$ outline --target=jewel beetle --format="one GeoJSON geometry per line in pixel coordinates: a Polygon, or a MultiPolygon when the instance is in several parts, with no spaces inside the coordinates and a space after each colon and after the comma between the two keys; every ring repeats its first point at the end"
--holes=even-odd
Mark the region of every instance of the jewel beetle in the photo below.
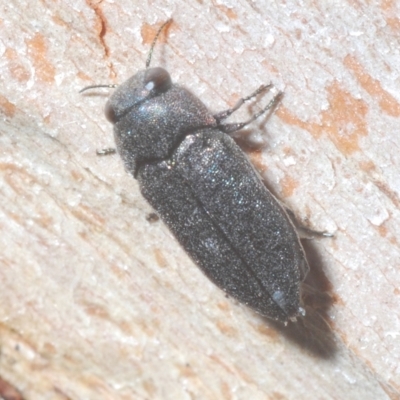
{"type": "MultiPolygon", "coordinates": [[[[246,101],[269,89],[272,85],[264,85],[249,96],[239,100],[233,108],[213,115],[198,98],[185,88],[172,82],[170,75],[163,67],[150,67],[153,49],[159,35],[168,21],[161,26],[151,46],[144,70],[138,72],[118,87],[107,102],[105,110],[106,117],[114,126],[114,134],[117,150],[123,160],[126,170],[139,182],[141,193],[154,209],[189,255],[212,281],[229,295],[266,317],[286,323],[305,313],[302,306],[301,285],[309,269],[299,237],[291,220],[283,207],[264,185],[260,177],[244,153],[229,134],[239,130],[273,107],[279,99],[279,94],[264,108],[244,123],[223,123],[226,119],[246,101]]],[[[94,85],[82,90],[100,87],[117,87],[114,85],[94,85]]]]}

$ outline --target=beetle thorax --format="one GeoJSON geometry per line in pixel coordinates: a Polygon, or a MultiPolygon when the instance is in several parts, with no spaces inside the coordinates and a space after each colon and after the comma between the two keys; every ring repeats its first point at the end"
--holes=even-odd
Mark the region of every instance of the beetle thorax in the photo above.
{"type": "Polygon", "coordinates": [[[185,89],[171,82],[168,72],[161,68],[150,68],[131,77],[127,83],[117,89],[108,102],[106,108],[106,113],[109,120],[114,123],[114,133],[118,151],[123,159],[127,170],[136,173],[141,164],[167,158],[187,135],[203,127],[216,127],[216,121],[201,101],[185,89]]]}

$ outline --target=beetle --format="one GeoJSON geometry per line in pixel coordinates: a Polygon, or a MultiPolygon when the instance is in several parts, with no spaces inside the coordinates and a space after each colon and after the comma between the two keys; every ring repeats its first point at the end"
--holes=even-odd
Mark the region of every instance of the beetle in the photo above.
{"type": "MultiPolygon", "coordinates": [[[[138,72],[117,88],[107,102],[105,109],[106,118],[114,125],[114,134],[117,150],[123,160],[126,170],[139,182],[141,193],[172,232],[178,241],[201,269],[212,281],[229,295],[266,317],[286,323],[306,314],[302,305],[301,286],[309,270],[304,251],[294,225],[284,208],[265,186],[261,178],[244,153],[233,140],[231,135],[273,108],[280,99],[280,93],[264,108],[244,123],[223,123],[227,118],[247,101],[268,89],[273,85],[263,85],[249,96],[240,99],[234,107],[213,115],[202,102],[186,88],[172,82],[170,75],[163,67],[150,67],[152,53],[160,32],[171,21],[167,21],[159,29],[150,48],[145,69],[138,72]]],[[[100,87],[117,87],[114,85],[94,85],[82,90],[100,87]]]]}

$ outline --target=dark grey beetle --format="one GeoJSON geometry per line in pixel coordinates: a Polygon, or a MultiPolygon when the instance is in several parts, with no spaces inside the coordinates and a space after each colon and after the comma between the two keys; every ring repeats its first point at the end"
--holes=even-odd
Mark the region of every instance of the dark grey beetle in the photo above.
{"type": "Polygon", "coordinates": [[[106,104],[106,116],[114,125],[114,133],[117,149],[127,169],[139,182],[142,194],[161,217],[187,252],[211,280],[228,294],[264,316],[286,323],[305,313],[301,303],[301,284],[309,270],[299,238],[291,221],[284,209],[264,185],[246,156],[228,134],[240,129],[272,107],[277,102],[278,96],[263,109],[247,122],[234,124],[221,123],[246,101],[271,87],[264,85],[251,95],[239,101],[235,107],[213,116],[200,100],[184,88],[172,82],[169,73],[163,68],[149,68],[153,47],[165,23],[157,33],[150,51],[145,70],[139,72],[117,88],[106,104]]]}

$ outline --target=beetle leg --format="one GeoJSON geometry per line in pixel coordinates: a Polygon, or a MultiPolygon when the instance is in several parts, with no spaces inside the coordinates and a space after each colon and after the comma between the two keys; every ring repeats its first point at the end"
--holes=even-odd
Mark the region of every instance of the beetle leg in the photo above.
{"type": "Polygon", "coordinates": [[[234,107],[231,108],[218,113],[213,116],[216,120],[218,124],[229,117],[230,115],[236,111],[247,101],[255,97],[259,94],[270,89],[273,85],[271,84],[267,84],[269,85],[262,85],[254,92],[248,96],[240,99],[237,102],[234,107]]]}
{"type": "Polygon", "coordinates": [[[319,238],[334,237],[334,234],[329,232],[323,231],[317,231],[301,226],[296,226],[296,230],[298,235],[299,235],[300,239],[313,240],[311,239],[319,238]]]}
{"type": "Polygon", "coordinates": [[[105,156],[109,155],[116,154],[116,151],[117,152],[115,148],[103,148],[105,149],[97,150],[96,149],[96,154],[99,156],[105,156]]]}
{"type": "Polygon", "coordinates": [[[279,202],[282,207],[283,207],[293,224],[296,229],[297,233],[301,240],[302,239],[311,239],[329,237],[334,237],[334,234],[329,232],[323,231],[317,231],[304,226],[296,217],[293,211],[280,201],[279,202]]]}
{"type": "MultiPolygon", "coordinates": [[[[284,93],[280,92],[267,104],[267,106],[252,116],[251,118],[244,122],[240,123],[236,123],[224,124],[218,125],[218,129],[225,133],[230,134],[239,130],[255,120],[269,110],[274,108],[276,106],[283,94],[284,93]]],[[[216,116],[214,116],[218,122],[225,119],[240,107],[247,100],[270,87],[271,85],[262,86],[255,92],[251,95],[243,99],[239,100],[235,107],[219,114],[216,116]]]]}

